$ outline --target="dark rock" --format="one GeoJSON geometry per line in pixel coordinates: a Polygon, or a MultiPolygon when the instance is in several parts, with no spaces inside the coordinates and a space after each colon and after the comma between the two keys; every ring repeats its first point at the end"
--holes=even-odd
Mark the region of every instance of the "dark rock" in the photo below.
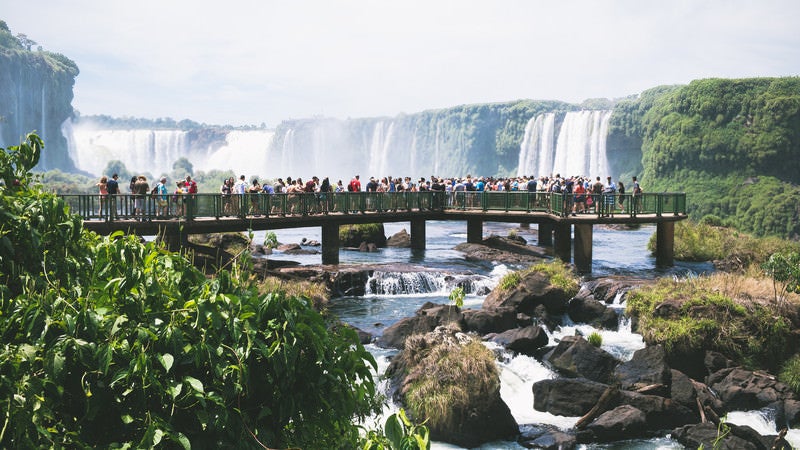
{"type": "Polygon", "coordinates": [[[411,238],[410,234],[405,229],[401,230],[390,237],[387,241],[387,247],[408,248],[411,246],[411,238]]]}
{"type": "Polygon", "coordinates": [[[629,391],[620,391],[620,404],[633,406],[644,413],[646,417],[647,423],[646,430],[651,431],[664,429],[668,429],[690,423],[696,423],[699,419],[699,415],[687,407],[671,401],[672,400],[656,395],[647,395],[629,391]]]}
{"type": "Polygon", "coordinates": [[[621,389],[634,390],[654,384],[663,385],[663,395],[667,395],[667,390],[671,383],[671,370],[666,361],[666,353],[662,346],[657,345],[655,346],[649,346],[639,350],[635,351],[631,359],[618,365],[614,372],[614,378],[620,385],[621,389]]]}
{"type": "Polygon", "coordinates": [[[377,252],[378,250],[378,246],[372,242],[368,242],[364,241],[365,242],[361,242],[357,249],[361,252],[377,252]]]}
{"type": "Polygon", "coordinates": [[[772,403],[796,398],[794,393],[788,385],[779,381],[773,376],[764,372],[755,372],[739,368],[728,368],[716,372],[710,375],[707,381],[708,386],[717,393],[723,404],[723,408],[728,411],[760,409],[772,403]]]}
{"type": "Polygon", "coordinates": [[[691,379],[683,373],[673,369],[671,372],[670,397],[674,402],[695,410],[697,406],[697,392],[691,379]]]}
{"type": "Polygon", "coordinates": [[[513,239],[496,236],[491,236],[483,240],[482,244],[470,243],[461,243],[456,246],[455,250],[465,253],[465,258],[470,261],[494,261],[504,263],[510,263],[514,264],[538,262],[547,257],[547,253],[540,249],[517,242],[513,239]]]}
{"type": "MultiPolygon", "coordinates": [[[[406,348],[393,359],[386,373],[390,376],[393,385],[398,386],[396,398],[403,402],[413,389],[421,384],[434,385],[446,391],[454,386],[471,386],[462,401],[448,405],[438,418],[426,422],[432,439],[456,444],[465,447],[476,447],[488,442],[503,439],[515,439],[519,433],[519,428],[508,407],[500,396],[499,372],[490,370],[496,366],[492,355],[476,355],[473,350],[469,353],[477,358],[468,364],[458,365],[451,362],[447,364],[447,374],[440,373],[439,366],[445,355],[454,355],[457,360],[463,358],[459,353],[463,347],[475,343],[474,338],[462,333],[451,327],[437,327],[433,332],[412,336],[406,342],[406,348]],[[459,373],[449,373],[455,369],[459,373]]],[[[477,344],[484,352],[488,351],[477,344]]]]}
{"type": "Polygon", "coordinates": [[[644,436],[647,429],[646,417],[645,413],[631,405],[623,405],[615,408],[600,415],[597,419],[587,426],[587,430],[592,433],[596,441],[607,441],[627,439],[644,436]]]}
{"type": "Polygon", "coordinates": [[[590,344],[581,336],[569,336],[562,339],[551,354],[547,355],[547,362],[556,370],[564,376],[585,378],[602,383],[607,383],[612,377],[613,371],[620,362],[606,351],[590,344]]]}
{"type": "Polygon", "coordinates": [[[612,309],[607,307],[605,304],[591,298],[577,296],[569,300],[567,308],[567,312],[572,321],[578,323],[586,323],[598,327],[609,329],[616,329],[618,324],[618,318],[616,312],[612,309]]]}
{"type": "Polygon", "coordinates": [[[413,317],[404,318],[384,330],[383,334],[377,339],[376,344],[385,348],[395,348],[402,349],[407,338],[412,335],[428,333],[434,330],[437,326],[453,323],[460,327],[463,317],[458,308],[453,305],[439,305],[428,302],[419,309],[413,317]]]}
{"type": "Polygon", "coordinates": [[[566,416],[582,416],[591,410],[608,387],[608,385],[581,378],[559,378],[541,380],[533,384],[532,388],[534,399],[534,410],[548,412],[552,414],[566,416]]]}
{"type": "Polygon", "coordinates": [[[726,450],[765,450],[770,449],[776,436],[761,436],[749,427],[730,424],[721,425],[729,428],[730,432],[723,436],[716,424],[709,422],[697,424],[687,425],[672,430],[672,437],[688,448],[702,448],[726,450]]]}
{"type": "Polygon", "coordinates": [[[344,225],[340,227],[340,245],[343,247],[358,247],[363,242],[371,243],[378,247],[386,247],[386,241],[384,223],[378,223],[376,224],[352,225],[344,225]]]}
{"type": "Polygon", "coordinates": [[[575,435],[564,432],[553,427],[534,426],[532,427],[525,427],[518,441],[524,448],[530,448],[552,450],[568,450],[572,449],[576,446],[577,442],[575,435]]]}
{"type": "Polygon", "coordinates": [[[523,328],[510,329],[494,336],[491,340],[503,346],[507,349],[514,352],[530,356],[534,356],[537,349],[547,345],[549,339],[545,331],[539,326],[530,326],[523,328]]]}
{"type": "Polygon", "coordinates": [[[463,310],[463,315],[465,327],[465,331],[472,331],[480,335],[485,335],[491,333],[498,333],[517,327],[517,321],[516,314],[513,308],[498,308],[496,309],[483,309],[477,310],[473,309],[463,310]]]}
{"type": "Polygon", "coordinates": [[[714,373],[726,368],[732,368],[736,366],[734,362],[722,354],[718,352],[712,351],[706,351],[704,359],[704,364],[709,374],[714,373]]]}
{"type": "Polygon", "coordinates": [[[797,427],[800,422],[800,400],[790,399],[784,402],[784,410],[785,422],[788,426],[793,427],[797,427]]]}
{"type": "Polygon", "coordinates": [[[572,296],[560,288],[552,284],[546,274],[539,272],[532,272],[521,279],[519,285],[507,290],[497,287],[484,299],[483,308],[513,307],[518,311],[532,316],[537,305],[544,305],[549,313],[559,315],[566,312],[568,299],[572,296]]]}
{"type": "Polygon", "coordinates": [[[301,248],[300,244],[294,243],[290,243],[292,244],[282,244],[277,247],[276,250],[283,252],[285,252],[289,250],[300,250],[301,248]]]}

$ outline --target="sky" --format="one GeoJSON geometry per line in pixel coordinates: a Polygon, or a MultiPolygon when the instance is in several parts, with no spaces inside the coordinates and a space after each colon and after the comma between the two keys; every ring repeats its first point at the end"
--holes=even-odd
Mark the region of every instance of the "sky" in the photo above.
{"type": "Polygon", "coordinates": [[[83,115],[105,114],[116,117],[169,118],[215,124],[275,126],[283,120],[323,116],[341,118],[388,116],[467,104],[511,101],[519,99],[554,100],[579,103],[586,99],[627,97],[659,85],[685,84],[694,79],[800,75],[800,0],[546,0],[281,0],[24,0],[0,0],[0,15],[14,34],[23,33],[49,51],[60,53],[75,61],[80,69],[74,88],[73,107],[83,115]]]}

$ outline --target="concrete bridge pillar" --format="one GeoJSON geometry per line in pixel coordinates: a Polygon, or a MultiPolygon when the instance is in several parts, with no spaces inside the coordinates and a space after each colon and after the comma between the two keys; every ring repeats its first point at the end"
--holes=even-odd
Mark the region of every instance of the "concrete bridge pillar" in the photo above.
{"type": "Polygon", "coordinates": [[[579,273],[590,273],[592,270],[592,250],[593,228],[593,224],[574,224],[574,263],[579,273]]]}
{"type": "Polygon", "coordinates": [[[656,267],[670,267],[674,265],[674,222],[660,222],[657,224],[656,237],[656,267]]]}
{"type": "Polygon", "coordinates": [[[322,239],[321,245],[322,249],[322,264],[326,264],[335,265],[339,264],[340,239],[339,238],[339,224],[324,224],[322,227],[321,239],[322,239]]]}
{"type": "Polygon", "coordinates": [[[553,246],[553,241],[552,237],[553,233],[553,223],[538,223],[538,246],[553,246]]]}
{"type": "Polygon", "coordinates": [[[423,219],[413,219],[410,221],[411,235],[411,249],[425,249],[426,245],[426,221],[423,219]]]}
{"type": "Polygon", "coordinates": [[[572,251],[571,226],[570,224],[559,223],[554,226],[554,254],[563,261],[568,263],[572,260],[571,255],[572,251]]]}
{"type": "Polygon", "coordinates": [[[482,229],[483,221],[479,219],[467,219],[467,243],[481,243],[483,238],[481,237],[483,236],[482,229]]]}

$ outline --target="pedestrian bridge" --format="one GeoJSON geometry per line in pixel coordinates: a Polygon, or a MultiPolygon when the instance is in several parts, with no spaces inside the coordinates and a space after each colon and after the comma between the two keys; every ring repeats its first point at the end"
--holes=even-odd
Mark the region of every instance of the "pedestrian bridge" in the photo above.
{"type": "Polygon", "coordinates": [[[484,222],[505,222],[538,225],[539,245],[553,246],[554,254],[565,262],[574,262],[579,272],[591,273],[593,225],[608,224],[621,225],[656,224],[656,265],[670,267],[673,263],[674,223],[686,218],[686,195],[682,193],[647,193],[636,195],[590,195],[589,205],[584,211],[573,213],[573,199],[570,194],[518,191],[494,192],[427,192],[372,193],[362,192],[282,194],[255,194],[233,195],[207,194],[152,196],[139,197],[140,211],[135,208],[136,195],[101,196],[97,195],[60,195],[70,207],[72,212],[83,217],[85,228],[101,234],[109,234],[116,231],[146,236],[157,236],[173,249],[186,245],[190,234],[311,227],[321,227],[322,264],[339,264],[339,226],[349,224],[410,222],[411,247],[425,249],[425,221],[432,220],[466,222],[467,242],[481,243],[484,222]]]}

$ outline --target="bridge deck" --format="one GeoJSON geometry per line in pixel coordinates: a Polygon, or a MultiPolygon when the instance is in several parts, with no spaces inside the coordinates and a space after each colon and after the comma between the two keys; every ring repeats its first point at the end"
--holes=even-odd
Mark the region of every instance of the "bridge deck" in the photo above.
{"type": "Polygon", "coordinates": [[[615,196],[595,195],[589,212],[572,215],[572,197],[557,193],[517,191],[513,192],[462,192],[453,194],[432,192],[394,193],[340,193],[324,195],[310,194],[254,194],[223,196],[216,194],[199,194],[191,196],[148,196],[140,199],[142,213],[135,214],[135,196],[62,195],[73,211],[83,217],[85,228],[104,234],[119,230],[144,235],[153,235],[168,229],[181,228],[183,233],[199,233],[274,229],[382,222],[397,222],[415,220],[471,220],[524,223],[577,224],[635,224],[673,222],[686,218],[686,196],[681,193],[669,193],[615,196]]]}

